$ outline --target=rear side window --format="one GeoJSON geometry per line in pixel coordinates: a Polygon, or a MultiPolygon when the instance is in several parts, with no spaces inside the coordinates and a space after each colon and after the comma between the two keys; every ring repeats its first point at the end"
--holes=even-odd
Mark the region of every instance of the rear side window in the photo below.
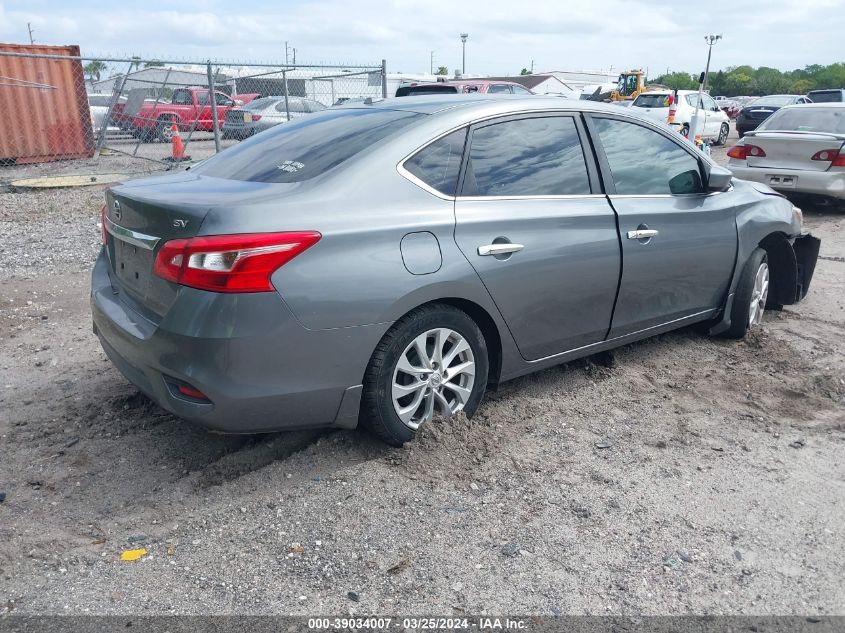
{"type": "Polygon", "coordinates": [[[573,118],[568,116],[551,116],[506,121],[476,129],[473,133],[465,179],[461,193],[465,196],[577,195],[591,193],[586,164],[578,131],[573,118]]]}
{"type": "Polygon", "coordinates": [[[452,133],[430,144],[418,152],[404,163],[404,168],[409,172],[434,189],[446,195],[452,196],[456,193],[459,171],[466,138],[467,130],[463,129],[452,133]]]}
{"type": "Polygon", "coordinates": [[[632,105],[639,107],[656,108],[669,107],[669,95],[663,94],[642,94],[636,98],[632,105]]]}
{"type": "Polygon", "coordinates": [[[654,131],[633,123],[613,119],[595,118],[594,124],[608,161],[617,195],[630,195],[695,194],[704,192],[699,161],[677,143],[654,131]]]}
{"type": "Polygon", "coordinates": [[[418,113],[391,110],[363,109],[329,109],[308,117],[299,117],[284,125],[276,126],[265,132],[213,156],[194,168],[200,174],[212,177],[255,182],[280,183],[301,182],[321,175],[381,141],[426,116],[418,113]]]}
{"type": "Polygon", "coordinates": [[[497,84],[493,84],[488,88],[488,93],[504,93],[511,94],[511,89],[509,85],[497,84]]]}

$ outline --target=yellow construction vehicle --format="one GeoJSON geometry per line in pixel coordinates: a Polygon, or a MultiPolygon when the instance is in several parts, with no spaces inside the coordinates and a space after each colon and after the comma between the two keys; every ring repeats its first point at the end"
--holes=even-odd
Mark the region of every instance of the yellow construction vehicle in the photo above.
{"type": "Polygon", "coordinates": [[[614,101],[634,100],[640,94],[646,90],[643,71],[640,69],[621,73],[618,79],[617,88],[610,93],[609,100],[614,101]]]}

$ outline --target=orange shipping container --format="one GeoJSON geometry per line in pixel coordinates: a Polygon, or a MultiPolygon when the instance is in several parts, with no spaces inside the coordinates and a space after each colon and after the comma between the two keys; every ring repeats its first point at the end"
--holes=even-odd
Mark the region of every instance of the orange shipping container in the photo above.
{"type": "Polygon", "coordinates": [[[0,165],[12,163],[31,163],[60,160],[90,158],[94,155],[95,144],[81,61],[77,59],[64,60],[33,57],[6,56],[2,53],[13,53],[80,57],[80,48],[74,45],[62,46],[0,44],[0,148],[0,165]]]}

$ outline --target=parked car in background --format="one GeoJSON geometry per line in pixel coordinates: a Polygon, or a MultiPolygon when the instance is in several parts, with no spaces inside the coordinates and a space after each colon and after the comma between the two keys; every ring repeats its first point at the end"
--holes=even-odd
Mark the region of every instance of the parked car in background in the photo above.
{"type": "Polygon", "coordinates": [[[731,119],[735,119],[742,107],[739,102],[729,99],[723,99],[717,102],[717,104],[722,111],[731,119]]]}
{"type": "Polygon", "coordinates": [[[118,129],[116,122],[126,102],[126,97],[120,96],[115,100],[113,94],[99,93],[88,93],[88,102],[91,115],[92,123],[95,134],[99,132],[104,125],[114,130],[118,129]],[[111,117],[107,118],[110,106],[112,110],[111,117]]]}
{"type": "Polygon", "coordinates": [[[772,114],[782,107],[790,105],[811,103],[810,99],[800,95],[769,95],[752,100],[739,111],[736,118],[736,128],[740,139],[746,133],[755,129],[772,114]]]}
{"type": "MultiPolygon", "coordinates": [[[[180,131],[198,130],[203,131],[213,131],[213,116],[209,101],[209,90],[204,88],[179,88],[174,91],[170,102],[154,102],[146,101],[131,122],[131,132],[144,141],[158,140],[169,143],[172,136],[172,123],[176,123],[180,131]]],[[[237,101],[224,92],[215,92],[214,97],[218,120],[218,126],[222,129],[226,113],[236,106],[247,103],[256,95],[239,95],[237,101]]]]}
{"type": "Polygon", "coordinates": [[[327,108],[318,101],[301,97],[288,97],[286,102],[285,96],[270,96],[257,99],[244,106],[228,110],[226,114],[223,129],[223,139],[244,139],[274,126],[288,121],[288,110],[290,119],[298,118],[327,108]]]}
{"type": "Polygon", "coordinates": [[[845,102],[845,89],[822,89],[820,90],[813,90],[807,93],[807,98],[816,103],[845,102]]]}
{"type": "Polygon", "coordinates": [[[167,410],[218,431],[241,433],[321,426],[351,428],[361,421],[387,442],[400,446],[434,415],[474,414],[490,385],[697,322],[708,322],[712,333],[739,338],[760,324],[766,306],[796,303],[808,292],[820,241],[802,233],[801,211],[767,187],[738,180],[663,124],[648,119],[637,109],[550,97],[504,98],[493,95],[440,96],[331,108],[277,127],[229,148],[186,171],[130,181],[107,189],[103,212],[104,242],[93,271],[91,300],[94,328],[107,355],[132,383],[167,410]]]}
{"type": "MultiPolygon", "coordinates": [[[[674,121],[671,125],[683,136],[688,136],[692,119],[698,104],[698,91],[688,90],[664,90],[641,93],[633,102],[633,107],[651,118],[663,122],[667,121],[671,109],[675,110],[674,121]],[[670,106],[672,99],[674,103],[670,106]]],[[[700,116],[704,120],[701,130],[702,140],[718,145],[723,145],[726,141],[730,131],[729,117],[719,108],[714,99],[707,94],[702,94],[700,116]]]]}
{"type": "Polygon", "coordinates": [[[514,82],[477,79],[423,83],[411,83],[407,85],[400,86],[395,93],[395,97],[441,94],[478,93],[485,94],[513,94],[525,96],[535,94],[523,86],[514,82]]]}
{"type": "Polygon", "coordinates": [[[774,189],[789,193],[815,194],[845,200],[845,102],[784,106],[766,120],[754,131],[748,132],[742,140],[728,151],[729,167],[737,177],[767,184],[774,189]]]}

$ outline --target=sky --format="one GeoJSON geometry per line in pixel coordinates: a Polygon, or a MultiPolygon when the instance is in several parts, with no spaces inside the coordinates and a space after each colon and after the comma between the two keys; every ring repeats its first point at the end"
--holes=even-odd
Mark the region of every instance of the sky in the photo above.
{"type": "Polygon", "coordinates": [[[198,61],[207,59],[246,62],[280,62],[285,60],[285,41],[297,49],[297,63],[376,64],[386,58],[389,72],[428,72],[433,51],[435,68],[444,64],[451,72],[461,67],[460,32],[468,32],[466,71],[471,74],[514,74],[534,63],[534,71],[647,68],[652,78],[668,70],[697,73],[703,70],[707,53],[704,34],[724,34],[713,50],[712,69],[747,64],[788,70],[809,65],[845,61],[845,0],[701,0],[694,2],[659,0],[391,0],[144,0],[137,2],[114,0],[0,0],[0,42],[28,43],[27,23],[31,24],[37,44],[79,44],[84,55],[132,56],[198,61]]]}

